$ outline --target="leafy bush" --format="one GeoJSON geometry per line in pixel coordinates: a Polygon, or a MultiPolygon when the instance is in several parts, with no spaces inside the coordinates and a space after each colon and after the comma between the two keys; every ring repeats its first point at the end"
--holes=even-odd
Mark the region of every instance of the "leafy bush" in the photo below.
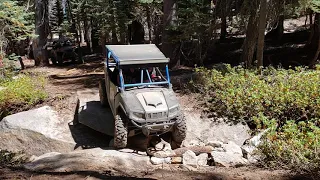
{"type": "Polygon", "coordinates": [[[4,81],[6,81],[14,76],[17,72],[15,66],[15,61],[18,61],[18,57],[20,57],[15,55],[16,54],[12,54],[2,59],[0,57],[0,83],[4,81]]]}
{"type": "Polygon", "coordinates": [[[5,82],[0,82],[0,87],[2,87],[2,90],[0,90],[0,118],[6,116],[12,112],[17,110],[16,107],[31,106],[40,102],[47,98],[47,94],[44,89],[44,86],[47,80],[42,76],[33,76],[26,74],[21,75],[14,79],[3,81],[5,82]]]}
{"type": "Polygon", "coordinates": [[[263,153],[265,162],[267,162],[267,165],[276,166],[280,166],[304,172],[313,173],[319,173],[318,176],[320,175],[320,130],[319,126],[316,126],[314,122],[308,121],[304,122],[302,121],[297,123],[294,121],[287,121],[285,125],[277,129],[273,126],[272,130],[266,135],[264,143],[260,147],[261,152],[263,153]]]}
{"type": "Polygon", "coordinates": [[[227,116],[232,118],[243,119],[249,121],[253,121],[259,128],[263,128],[264,124],[257,117],[260,112],[270,119],[276,119],[279,124],[283,124],[288,120],[302,120],[306,119],[315,121],[320,119],[320,71],[310,71],[303,68],[299,68],[295,70],[285,70],[283,69],[277,70],[270,68],[265,70],[263,75],[259,75],[253,70],[246,70],[240,67],[234,67],[226,66],[225,72],[214,69],[210,70],[203,68],[196,69],[197,75],[192,83],[193,88],[201,92],[206,95],[205,99],[208,112],[215,112],[220,116],[227,116]]]}
{"type": "Polygon", "coordinates": [[[264,69],[262,76],[254,70],[247,70],[237,66],[233,68],[228,65],[224,65],[211,70],[204,68],[197,68],[195,77],[190,84],[192,88],[202,94],[202,101],[204,98],[204,103],[206,110],[209,114],[237,119],[245,120],[251,124],[253,128],[263,129],[270,128],[267,134],[265,143],[261,146],[261,150],[265,155],[266,161],[291,167],[306,167],[305,169],[313,167],[319,167],[320,159],[320,95],[320,71],[318,66],[316,70],[309,70],[300,67],[293,70],[289,70],[269,68],[264,69]]]}

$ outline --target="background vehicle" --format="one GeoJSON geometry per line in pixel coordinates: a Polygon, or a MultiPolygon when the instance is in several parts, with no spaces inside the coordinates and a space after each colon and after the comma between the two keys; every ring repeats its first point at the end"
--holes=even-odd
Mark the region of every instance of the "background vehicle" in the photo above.
{"type": "Polygon", "coordinates": [[[67,39],[61,38],[63,39],[59,39],[55,40],[49,44],[47,48],[49,53],[49,57],[50,57],[53,64],[61,64],[66,60],[71,60],[74,64],[78,58],[78,56],[76,52],[77,48],[75,44],[69,39],[67,39]]]}

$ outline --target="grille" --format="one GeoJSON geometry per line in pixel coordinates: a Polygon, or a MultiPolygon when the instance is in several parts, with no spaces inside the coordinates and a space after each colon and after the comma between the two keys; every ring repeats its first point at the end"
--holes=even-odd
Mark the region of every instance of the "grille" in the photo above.
{"type": "Polygon", "coordinates": [[[160,112],[156,113],[151,113],[147,114],[147,118],[152,119],[165,118],[167,116],[167,112],[160,112]]]}

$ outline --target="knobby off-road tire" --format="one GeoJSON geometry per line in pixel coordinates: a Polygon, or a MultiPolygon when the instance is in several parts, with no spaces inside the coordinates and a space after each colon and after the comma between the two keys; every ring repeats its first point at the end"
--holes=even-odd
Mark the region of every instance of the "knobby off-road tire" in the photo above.
{"type": "Polygon", "coordinates": [[[116,115],[115,120],[114,138],[114,148],[118,149],[123,148],[125,148],[127,145],[127,141],[128,131],[124,124],[123,120],[121,116],[122,115],[116,115]]]}
{"type": "Polygon", "coordinates": [[[103,79],[99,81],[99,90],[100,102],[102,106],[107,107],[108,105],[108,103],[106,91],[105,83],[104,79],[103,79]]]}
{"type": "Polygon", "coordinates": [[[177,118],[177,120],[173,128],[172,136],[173,140],[176,144],[176,145],[180,147],[180,146],[182,142],[186,137],[186,134],[187,130],[185,116],[182,114],[180,114],[177,118]]]}

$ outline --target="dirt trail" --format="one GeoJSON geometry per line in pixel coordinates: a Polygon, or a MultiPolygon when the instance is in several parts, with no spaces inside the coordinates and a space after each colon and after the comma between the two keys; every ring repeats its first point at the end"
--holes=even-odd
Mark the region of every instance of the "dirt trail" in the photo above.
{"type": "MultiPolygon", "coordinates": [[[[229,168],[208,167],[195,170],[186,169],[185,167],[177,165],[167,165],[165,166],[159,166],[158,170],[150,172],[143,172],[132,174],[126,174],[125,171],[114,174],[110,172],[98,172],[93,171],[81,172],[59,173],[39,173],[24,171],[26,170],[5,167],[0,169],[0,179],[179,179],[183,180],[188,179],[273,179],[297,179],[286,171],[275,171],[265,170],[253,167],[229,168]]],[[[26,72],[40,72],[46,74],[49,80],[46,88],[49,94],[50,100],[38,106],[47,105],[52,106],[67,122],[73,119],[76,102],[76,92],[81,89],[94,88],[98,88],[98,80],[103,77],[103,66],[102,61],[90,61],[84,64],[78,65],[70,65],[62,67],[44,67],[36,68],[32,67],[32,61],[25,60],[25,63],[27,67],[26,72]]],[[[106,147],[107,143],[105,140],[109,138],[84,126],[81,126],[75,131],[82,140],[79,144],[80,147],[84,149],[102,146],[106,147]]],[[[188,110],[197,104],[188,102],[195,101],[184,95],[179,96],[183,108],[188,110]]],[[[186,74],[190,72],[189,70],[181,72],[172,72],[173,78],[181,76],[181,74],[186,74]]]]}
{"type": "Polygon", "coordinates": [[[67,179],[84,179],[88,180],[105,179],[115,180],[117,179],[121,180],[132,179],[146,179],[150,180],[159,179],[174,180],[178,179],[183,180],[239,180],[237,179],[246,180],[286,180],[309,179],[305,176],[293,176],[283,171],[270,171],[253,168],[213,168],[205,170],[201,170],[197,172],[193,171],[184,171],[176,167],[170,169],[166,168],[160,168],[154,171],[150,172],[144,172],[132,174],[128,174],[124,172],[115,174],[110,172],[102,172],[86,171],[76,172],[56,173],[52,173],[30,172],[19,169],[9,168],[0,168],[0,179],[31,179],[36,180],[67,179]]]}

